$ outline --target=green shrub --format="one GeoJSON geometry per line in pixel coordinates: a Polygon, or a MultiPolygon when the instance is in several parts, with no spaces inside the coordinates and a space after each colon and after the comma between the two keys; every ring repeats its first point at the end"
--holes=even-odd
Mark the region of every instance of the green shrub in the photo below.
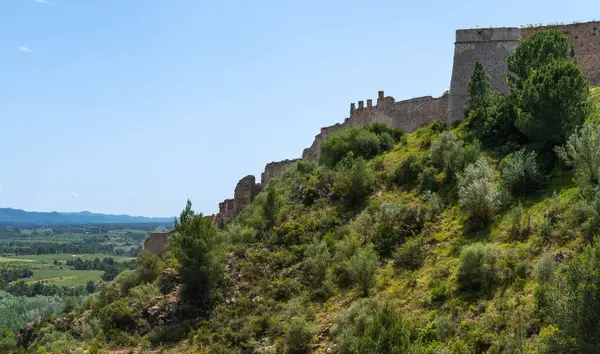
{"type": "Polygon", "coordinates": [[[542,175],[538,167],[536,160],[537,155],[534,151],[528,153],[523,149],[509,155],[503,159],[500,165],[500,185],[511,193],[512,195],[519,196],[534,192],[540,187],[542,180],[542,175]]]}
{"type": "Polygon", "coordinates": [[[571,218],[575,223],[576,225],[580,225],[583,233],[584,239],[590,243],[597,234],[600,233],[600,189],[596,189],[592,195],[594,196],[591,199],[585,198],[577,203],[571,208],[570,213],[571,218]]]}
{"type": "Polygon", "coordinates": [[[220,230],[220,237],[227,242],[233,244],[246,244],[258,241],[257,240],[257,233],[256,229],[247,226],[243,226],[239,223],[235,222],[230,222],[224,230],[220,230]]]}
{"type": "Polygon", "coordinates": [[[361,248],[361,240],[353,232],[349,237],[338,242],[335,246],[335,251],[332,264],[332,278],[335,284],[342,289],[350,287],[354,283],[351,264],[351,259],[355,254],[357,250],[361,248]]]}
{"type": "Polygon", "coordinates": [[[332,337],[337,346],[338,351],[343,354],[357,353],[358,342],[360,338],[373,321],[374,313],[382,306],[379,298],[362,298],[353,302],[346,308],[342,310],[334,317],[331,332],[332,337]]]}
{"type": "Polygon", "coordinates": [[[409,154],[406,159],[401,162],[395,170],[393,174],[392,181],[396,184],[400,186],[413,186],[417,184],[419,179],[419,176],[422,172],[425,166],[425,162],[424,162],[422,157],[414,154],[409,154]]]}
{"type": "Polygon", "coordinates": [[[340,312],[334,319],[331,334],[339,352],[343,354],[358,353],[410,353],[425,353],[424,349],[419,341],[411,342],[411,328],[409,322],[395,312],[391,304],[383,303],[377,299],[359,299],[351,304],[348,308],[340,312]]]}
{"type": "Polygon", "coordinates": [[[273,298],[278,301],[283,301],[288,300],[299,294],[302,290],[302,284],[294,278],[279,278],[274,281],[273,288],[273,298]]]}
{"type": "Polygon", "coordinates": [[[546,301],[539,304],[550,319],[549,323],[561,329],[561,333],[556,338],[563,341],[572,339],[577,349],[576,352],[593,353],[600,351],[600,338],[599,334],[600,324],[600,272],[600,242],[585,247],[582,253],[569,262],[563,263],[560,270],[551,278],[547,288],[546,301]]]}
{"type": "Polygon", "coordinates": [[[438,168],[444,170],[449,178],[453,178],[455,174],[460,172],[467,165],[474,162],[478,159],[480,152],[480,148],[478,142],[466,147],[465,148],[464,142],[456,137],[456,135],[448,131],[446,131],[441,133],[438,139],[433,142],[430,151],[430,158],[433,165],[438,168]]]}
{"type": "Polygon", "coordinates": [[[402,130],[391,129],[382,124],[375,124],[369,127],[350,128],[339,130],[333,133],[322,143],[319,160],[323,164],[332,167],[336,165],[350,153],[357,157],[366,159],[370,159],[383,152],[392,148],[394,144],[402,139],[403,135],[402,130]]]}
{"type": "Polygon", "coordinates": [[[312,287],[311,297],[315,299],[326,299],[332,294],[333,290],[330,281],[327,277],[327,270],[332,258],[325,242],[321,241],[321,242],[311,244],[305,251],[304,271],[308,284],[312,287]]]}
{"type": "Polygon", "coordinates": [[[467,166],[464,172],[458,176],[458,189],[459,203],[461,207],[470,218],[484,225],[494,216],[500,205],[499,193],[497,188],[492,183],[493,181],[494,171],[485,158],[480,158],[474,163],[467,166]]]}
{"type": "Polygon", "coordinates": [[[575,180],[580,187],[585,190],[586,188],[597,186],[600,181],[600,127],[590,124],[585,124],[570,136],[565,146],[556,148],[557,155],[569,166],[574,167],[575,171],[575,180]]]}
{"type": "Polygon", "coordinates": [[[396,267],[410,270],[418,269],[424,261],[426,255],[424,247],[426,243],[425,235],[421,234],[410,238],[394,252],[394,264],[396,267]]]}
{"type": "Polygon", "coordinates": [[[140,314],[133,308],[129,305],[126,298],[123,298],[107,305],[100,311],[99,316],[103,330],[107,333],[113,333],[115,329],[117,330],[130,332],[137,328],[137,322],[140,314]]]}
{"type": "Polygon", "coordinates": [[[11,331],[7,328],[3,328],[2,333],[0,335],[0,352],[5,353],[11,353],[16,351],[17,345],[17,336],[11,331]]]}
{"type": "Polygon", "coordinates": [[[437,191],[439,187],[439,183],[437,179],[438,172],[437,169],[431,166],[426,166],[419,174],[417,179],[418,187],[419,191],[437,191]]]}
{"type": "Polygon", "coordinates": [[[294,354],[299,354],[308,353],[310,350],[310,346],[316,333],[316,327],[304,319],[305,318],[298,317],[293,317],[282,339],[285,349],[285,353],[294,354]]]}
{"type": "Polygon", "coordinates": [[[457,281],[459,290],[463,292],[476,292],[491,293],[501,281],[501,270],[502,252],[499,247],[493,244],[475,243],[464,247],[461,253],[459,266],[457,270],[457,281]]]}
{"type": "Polygon", "coordinates": [[[353,281],[358,287],[363,297],[369,296],[370,290],[374,283],[377,270],[379,266],[379,259],[371,243],[363,248],[359,249],[356,253],[350,260],[351,272],[353,281]]]}
{"type": "Polygon", "coordinates": [[[347,207],[351,208],[362,205],[373,192],[375,187],[375,178],[374,174],[369,167],[364,159],[360,158],[355,159],[353,155],[349,154],[338,164],[335,179],[333,185],[333,190],[337,198],[342,199],[347,207]]]}
{"type": "Polygon", "coordinates": [[[553,256],[549,254],[544,254],[536,264],[534,268],[533,273],[536,281],[540,284],[546,284],[553,280],[554,272],[557,266],[557,263],[553,256]]]}
{"type": "Polygon", "coordinates": [[[411,343],[411,331],[409,322],[395,312],[391,305],[386,305],[376,312],[372,321],[365,329],[362,335],[358,338],[357,349],[358,353],[372,354],[387,353],[418,353],[423,352],[424,348],[419,342],[411,343]]]}
{"type": "Polygon", "coordinates": [[[421,197],[421,198],[425,212],[425,218],[429,221],[433,221],[439,217],[442,212],[444,208],[444,203],[441,197],[437,194],[429,190],[426,190],[421,197]]]}
{"type": "Polygon", "coordinates": [[[519,204],[511,209],[508,214],[508,217],[510,221],[510,227],[509,232],[512,238],[516,240],[523,240],[532,233],[531,216],[524,211],[523,207],[519,204]]]}
{"type": "Polygon", "coordinates": [[[148,283],[152,282],[158,278],[162,271],[163,267],[163,263],[160,258],[156,255],[149,252],[143,251],[138,255],[136,263],[136,271],[138,279],[138,284],[144,283],[148,283]]]}
{"type": "Polygon", "coordinates": [[[375,213],[375,217],[374,233],[371,240],[380,256],[385,257],[389,257],[397,247],[404,243],[405,239],[419,233],[423,227],[423,221],[416,210],[404,204],[384,202],[375,213]]]}

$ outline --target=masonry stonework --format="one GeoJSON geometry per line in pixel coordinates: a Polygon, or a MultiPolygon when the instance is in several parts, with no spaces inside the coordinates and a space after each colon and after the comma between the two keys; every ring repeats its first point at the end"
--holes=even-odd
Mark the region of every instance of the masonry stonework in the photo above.
{"type": "MultiPolygon", "coordinates": [[[[457,30],[451,79],[449,91],[436,98],[428,96],[399,101],[390,96],[385,96],[383,91],[379,91],[376,105],[373,105],[373,100],[359,101],[357,105],[351,102],[349,116],[343,122],[322,128],[319,134],[315,136],[312,145],[304,150],[302,156],[303,160],[318,161],[321,143],[334,132],[343,128],[368,126],[374,123],[381,123],[393,128],[401,128],[409,132],[438,119],[450,123],[464,119],[464,106],[468,97],[468,81],[473,72],[475,61],[480,61],[490,74],[493,88],[505,93],[509,90],[503,78],[507,71],[507,59],[516,49],[520,40],[531,37],[538,30],[557,29],[566,35],[574,46],[578,63],[592,85],[600,85],[600,22],[588,22],[564,25],[523,28],[496,28],[457,30]]],[[[273,178],[280,176],[284,168],[295,160],[268,163],[261,177],[261,184],[256,184],[254,176],[245,176],[236,187],[233,199],[228,199],[219,204],[219,213],[212,218],[219,227],[237,216],[273,178]]]]}
{"type": "Polygon", "coordinates": [[[145,239],[144,244],[144,250],[157,255],[161,256],[165,254],[168,241],[169,237],[174,231],[174,230],[167,232],[156,232],[150,233],[150,235],[145,239]]]}
{"type": "Polygon", "coordinates": [[[566,25],[560,25],[536,27],[530,27],[521,29],[521,40],[526,39],[530,37],[535,33],[541,30],[545,30],[552,29],[561,31],[569,40],[574,46],[578,64],[592,85],[596,86],[600,85],[600,22],[585,22],[566,25]]]}
{"type": "Polygon", "coordinates": [[[490,28],[486,29],[456,30],[455,54],[449,93],[449,102],[448,123],[463,119],[464,109],[468,96],[468,81],[474,70],[475,61],[479,61],[486,69],[491,78],[491,85],[504,94],[509,90],[502,76],[507,72],[507,58],[516,50],[520,37],[520,32],[518,28],[490,28]]]}
{"type": "Polygon", "coordinates": [[[448,110],[448,97],[447,93],[438,98],[434,98],[430,96],[420,97],[396,102],[394,98],[389,96],[385,96],[383,91],[378,92],[377,106],[372,106],[372,99],[367,100],[368,103],[366,108],[360,101],[357,109],[354,103],[351,104],[349,117],[345,119],[343,123],[339,123],[332,126],[321,128],[321,132],[315,138],[312,145],[303,152],[303,159],[311,161],[317,161],[319,155],[321,143],[330,135],[334,132],[343,128],[367,126],[376,123],[381,123],[392,128],[400,128],[406,131],[410,132],[437,119],[445,120],[446,114],[448,110]]]}

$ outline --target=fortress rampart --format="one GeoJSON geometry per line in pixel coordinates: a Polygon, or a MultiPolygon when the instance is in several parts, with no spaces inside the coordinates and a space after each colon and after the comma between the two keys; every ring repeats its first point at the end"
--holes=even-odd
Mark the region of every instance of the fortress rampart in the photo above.
{"type": "MultiPolygon", "coordinates": [[[[457,30],[452,71],[449,90],[441,96],[436,98],[428,96],[399,101],[390,96],[385,96],[383,91],[379,91],[375,106],[372,99],[351,104],[349,115],[343,122],[322,128],[311,145],[303,151],[302,160],[317,161],[322,142],[334,132],[342,128],[367,126],[376,123],[382,123],[393,128],[401,128],[410,132],[435,120],[441,120],[449,123],[464,119],[464,108],[468,95],[468,81],[474,69],[475,61],[480,61],[486,69],[491,77],[493,88],[505,93],[508,89],[503,77],[507,72],[507,57],[514,53],[520,40],[531,37],[537,31],[551,29],[559,30],[566,35],[574,46],[578,63],[592,85],[600,85],[600,22],[589,22],[563,25],[521,28],[512,27],[498,28],[466,29],[457,30]]],[[[219,204],[219,213],[211,217],[219,227],[235,218],[273,178],[279,177],[286,166],[298,160],[285,160],[266,164],[260,183],[256,183],[254,176],[247,176],[239,181],[234,191],[234,198],[226,200],[219,204]]],[[[162,240],[163,234],[154,238],[162,240]]]]}

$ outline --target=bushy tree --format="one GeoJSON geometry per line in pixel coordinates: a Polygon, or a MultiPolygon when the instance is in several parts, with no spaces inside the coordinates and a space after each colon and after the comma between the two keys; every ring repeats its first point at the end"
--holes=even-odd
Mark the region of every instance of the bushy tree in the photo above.
{"type": "Polygon", "coordinates": [[[481,151],[477,142],[469,146],[464,147],[464,142],[451,132],[445,131],[440,134],[439,138],[432,143],[430,150],[430,156],[432,164],[436,167],[444,170],[449,178],[453,178],[455,174],[461,171],[467,165],[477,160],[481,151]]]}
{"type": "Polygon", "coordinates": [[[342,129],[331,134],[322,144],[319,159],[320,163],[333,167],[350,153],[354,153],[354,156],[370,159],[383,152],[392,148],[403,136],[403,132],[398,129],[391,129],[382,124],[374,124],[368,127],[342,129]]]}
{"type": "Polygon", "coordinates": [[[426,254],[424,248],[426,241],[424,235],[419,235],[408,239],[403,245],[396,249],[394,253],[394,264],[396,267],[410,270],[414,270],[419,268],[425,259],[426,254]]]}
{"type": "Polygon", "coordinates": [[[139,280],[138,282],[139,284],[152,282],[157,279],[161,272],[163,267],[162,261],[158,256],[146,251],[142,251],[138,256],[137,261],[136,272],[139,280]]]}
{"type": "Polygon", "coordinates": [[[492,90],[490,77],[481,63],[477,61],[468,86],[469,94],[469,98],[465,107],[465,114],[466,122],[472,137],[482,142],[482,144],[488,147],[497,147],[504,146],[510,150],[511,146],[505,146],[508,144],[516,145],[523,140],[523,136],[515,126],[518,111],[516,107],[515,95],[502,96],[492,90]]]}
{"type": "Polygon", "coordinates": [[[212,303],[215,286],[222,272],[218,245],[216,235],[216,230],[211,220],[206,219],[202,214],[197,214],[193,211],[191,203],[188,199],[186,207],[181,213],[179,220],[175,220],[175,234],[170,238],[169,245],[171,251],[177,261],[182,287],[181,295],[184,301],[191,303],[201,312],[209,310],[212,303]]]}
{"type": "Polygon", "coordinates": [[[423,170],[426,165],[423,157],[415,154],[409,154],[406,159],[402,161],[394,171],[392,179],[394,183],[400,186],[413,186],[418,183],[419,177],[423,170]]]}
{"type": "Polygon", "coordinates": [[[466,292],[480,292],[489,293],[501,282],[501,266],[502,252],[500,248],[494,244],[474,243],[463,248],[461,252],[459,266],[457,270],[457,281],[459,290],[466,292]]]}
{"type": "Polygon", "coordinates": [[[385,257],[389,257],[397,247],[404,243],[406,239],[419,233],[423,226],[423,221],[416,210],[404,204],[387,202],[381,204],[374,214],[375,223],[373,226],[374,232],[371,240],[380,256],[385,257]]]}
{"type": "Polygon", "coordinates": [[[302,317],[293,317],[287,329],[283,338],[285,349],[285,353],[292,354],[302,354],[310,352],[310,345],[316,333],[316,330],[314,325],[308,322],[302,317]]]}
{"type": "Polygon", "coordinates": [[[581,187],[586,188],[590,186],[595,187],[600,181],[600,128],[594,124],[585,124],[570,136],[565,146],[557,147],[556,151],[560,158],[569,166],[574,167],[576,176],[576,180],[581,187]]]}
{"type": "Polygon", "coordinates": [[[503,159],[500,165],[500,185],[512,194],[519,196],[534,192],[539,188],[542,182],[542,175],[538,167],[536,159],[538,154],[533,151],[527,152],[523,149],[510,154],[503,159]]]}
{"type": "Polygon", "coordinates": [[[512,88],[517,89],[521,89],[523,84],[534,72],[553,60],[558,60],[575,61],[575,53],[573,45],[569,42],[568,38],[559,31],[555,30],[548,30],[546,31],[539,31],[529,38],[520,42],[514,54],[508,58],[508,81],[512,88]]]}
{"type": "Polygon", "coordinates": [[[469,126],[474,134],[477,136],[482,136],[490,114],[493,109],[495,97],[491,88],[491,79],[482,64],[477,60],[475,63],[474,71],[468,82],[468,89],[469,95],[465,109],[465,117],[469,126]]]}
{"type": "Polygon", "coordinates": [[[341,198],[349,208],[358,206],[365,202],[368,196],[372,194],[375,186],[375,176],[363,158],[355,158],[351,152],[337,165],[335,179],[333,183],[333,190],[337,197],[341,198]]]}
{"type": "Polygon", "coordinates": [[[474,163],[467,166],[464,171],[458,177],[458,189],[459,203],[461,207],[472,219],[477,221],[484,225],[493,217],[500,205],[499,192],[497,188],[493,185],[494,171],[485,158],[480,158],[474,163]]]}
{"type": "Polygon", "coordinates": [[[544,147],[550,147],[564,143],[577,127],[581,125],[590,114],[592,108],[588,83],[586,78],[575,62],[563,60],[553,60],[534,71],[522,82],[522,86],[517,93],[520,111],[515,125],[531,140],[539,143],[544,147]]]}

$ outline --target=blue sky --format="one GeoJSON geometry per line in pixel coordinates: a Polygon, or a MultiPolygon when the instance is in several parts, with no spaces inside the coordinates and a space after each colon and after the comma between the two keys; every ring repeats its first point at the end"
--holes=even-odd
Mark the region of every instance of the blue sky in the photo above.
{"type": "Polygon", "coordinates": [[[232,196],[237,181],[249,173],[259,177],[266,162],[299,157],[322,127],[340,122],[347,116],[350,102],[375,98],[379,89],[399,100],[424,95],[440,96],[449,87],[455,29],[479,26],[517,26],[530,23],[588,21],[600,13],[600,4],[595,1],[507,1],[499,2],[466,1],[285,1],[115,0],[93,1],[69,0],[1,0],[0,13],[0,206],[42,211],[89,211],[154,216],[176,216],[190,197],[196,210],[209,214],[217,211],[219,202],[232,196]]]}

